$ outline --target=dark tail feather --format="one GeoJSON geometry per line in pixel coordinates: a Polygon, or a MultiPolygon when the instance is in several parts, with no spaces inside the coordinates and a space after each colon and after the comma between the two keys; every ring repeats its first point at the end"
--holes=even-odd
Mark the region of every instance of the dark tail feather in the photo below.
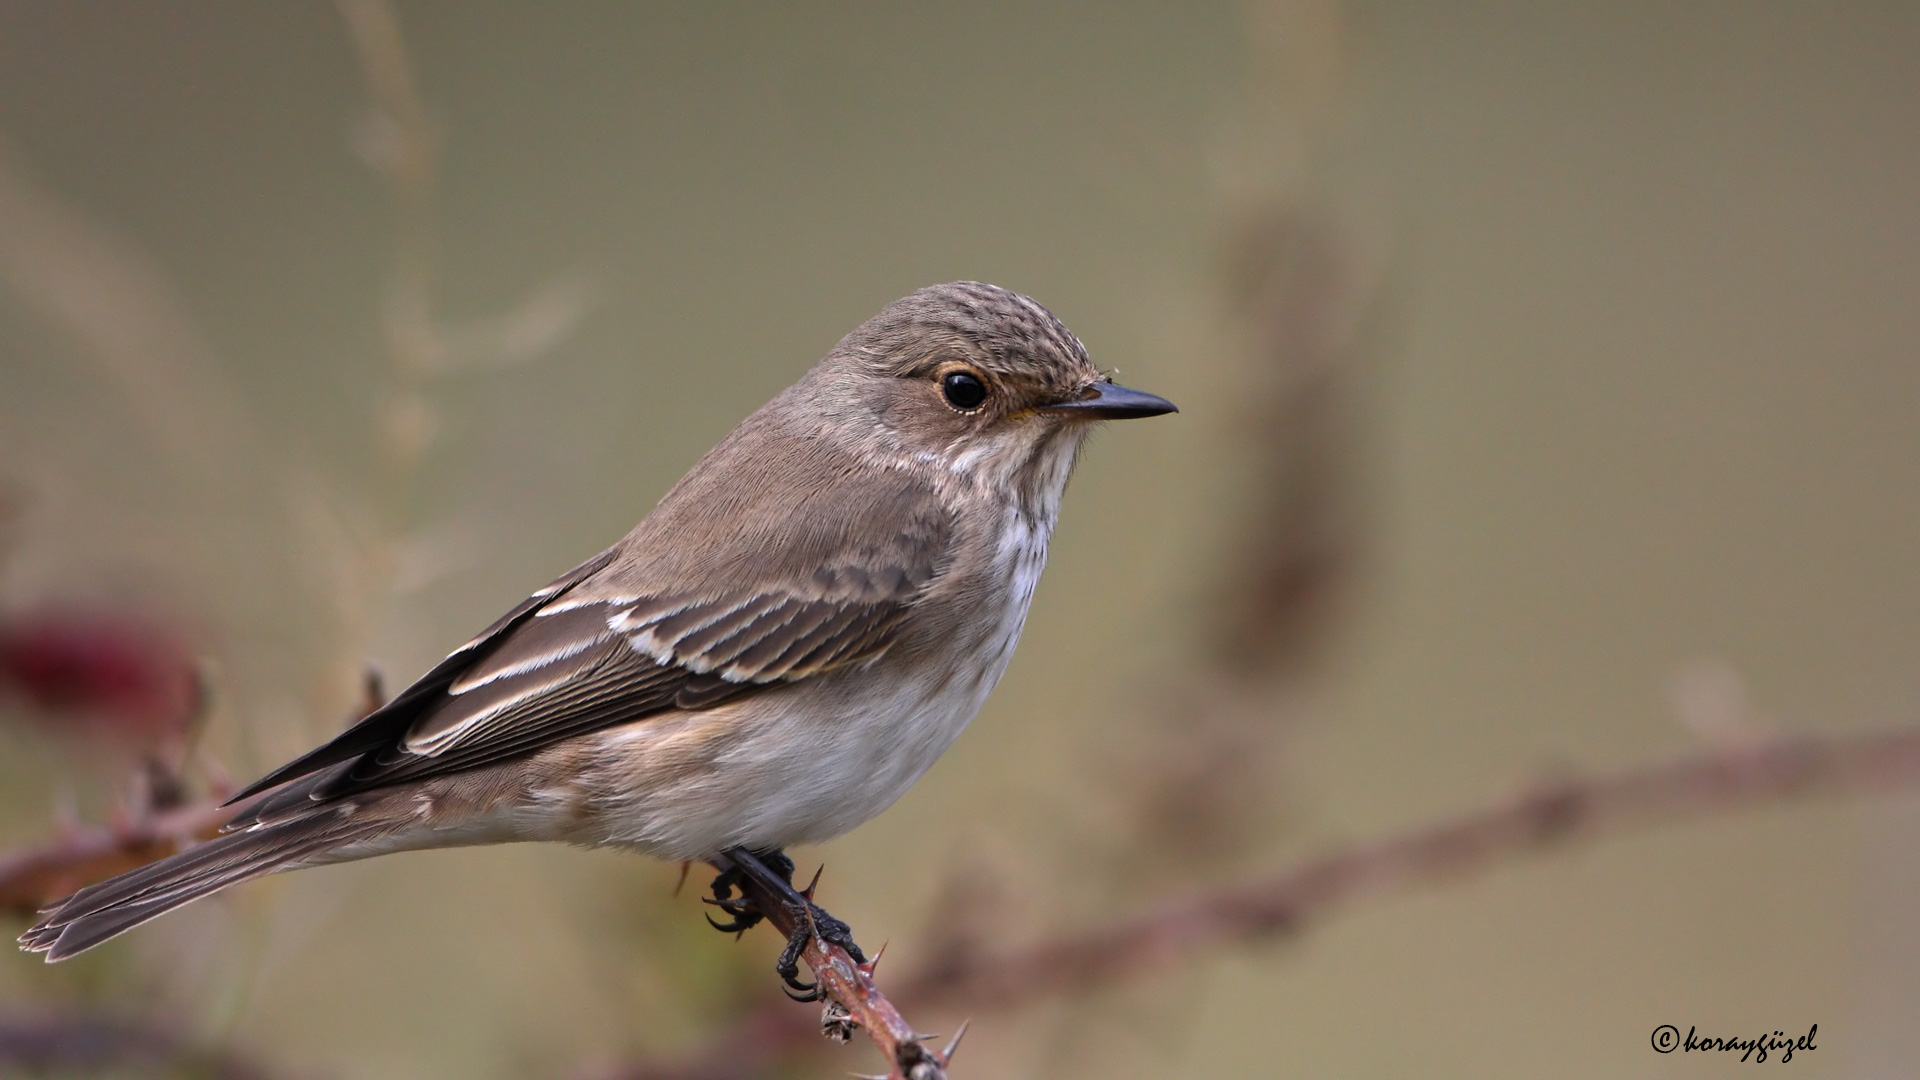
{"type": "Polygon", "coordinates": [[[228,833],[189,850],[88,887],[41,913],[42,919],[18,939],[24,951],[46,953],[48,963],[66,959],[175,908],[235,884],[291,868],[322,851],[379,831],[377,824],[351,821],[349,809],[344,808],[228,833]]]}

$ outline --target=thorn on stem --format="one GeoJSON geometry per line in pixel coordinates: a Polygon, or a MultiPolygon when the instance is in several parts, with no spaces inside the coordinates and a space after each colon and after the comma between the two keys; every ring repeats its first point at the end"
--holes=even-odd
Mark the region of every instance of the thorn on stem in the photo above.
{"type": "Polygon", "coordinates": [[[943,1067],[950,1064],[953,1056],[969,1028],[972,1019],[968,1018],[962,1021],[955,1033],[940,1056],[943,1067]]]}
{"type": "Polygon", "coordinates": [[[877,971],[877,967],[889,943],[888,939],[884,941],[871,959],[865,963],[856,965],[860,972],[869,979],[873,977],[877,971]]]}

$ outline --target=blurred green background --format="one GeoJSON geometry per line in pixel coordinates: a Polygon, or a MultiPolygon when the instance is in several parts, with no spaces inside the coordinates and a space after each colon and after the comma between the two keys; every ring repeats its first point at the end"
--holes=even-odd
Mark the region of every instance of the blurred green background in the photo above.
{"type": "MultiPolygon", "coordinates": [[[[431,196],[399,207],[381,171],[406,127],[376,118],[346,19],[328,4],[0,4],[0,485],[7,511],[0,608],[71,602],[134,606],[178,623],[212,664],[206,752],[244,779],[313,744],[348,716],[367,660],[402,684],[538,584],[621,535],[710,444],[880,306],[924,283],[977,277],[1035,295],[1128,382],[1178,401],[1181,416],[1104,433],[1083,459],[1018,659],[974,728],[897,808],[825,849],[824,902],[904,970],[926,960],[956,902],[1014,941],[1132,910],[1160,896],[1467,810],[1546,774],[1617,767],[1776,731],[1844,731],[1915,722],[1920,674],[1920,7],[1903,3],[1373,3],[885,5],[399,3],[396,10],[438,155],[431,196]],[[1247,567],[1289,544],[1326,555],[1291,644],[1247,670],[1222,659],[1247,567]],[[425,297],[437,351],[409,353],[407,299],[425,297]],[[1186,762],[1191,822],[1148,798],[1186,762]]],[[[1799,1076],[1908,1076],[1920,1011],[1920,802],[1798,804],[1608,840],[1412,896],[1361,904],[1284,945],[1237,947],[1090,998],[978,1015],[956,1076],[1718,1075],[1734,1063],[1650,1052],[1652,1028],[1821,1033],[1799,1076]]],[[[622,855],[528,847],[410,855],[248,885],[60,968],[0,955],[0,1010],[107,1007],[240,1047],[292,1074],[354,1078],[587,1076],[648,1054],[685,1052],[773,993],[771,934],[714,935],[673,868],[622,855]]],[[[1,838],[16,847],[51,835],[58,805],[108,815],[119,776],[0,699],[1,838]]],[[[874,1069],[860,1044],[791,1065],[795,1076],[874,1069]]]]}

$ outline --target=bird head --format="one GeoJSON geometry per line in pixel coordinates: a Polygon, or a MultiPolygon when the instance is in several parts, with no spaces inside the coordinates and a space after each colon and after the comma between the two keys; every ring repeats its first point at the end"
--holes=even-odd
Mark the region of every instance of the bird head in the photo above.
{"type": "Polygon", "coordinates": [[[857,412],[894,451],[988,480],[1009,481],[1034,471],[1064,477],[1093,421],[1145,417],[1177,411],[1169,401],[1115,384],[1092,363],[1083,344],[1052,313],[1026,296],[993,285],[964,281],[925,287],[893,303],[844,338],[813,373],[825,407],[837,413],[857,412]]]}

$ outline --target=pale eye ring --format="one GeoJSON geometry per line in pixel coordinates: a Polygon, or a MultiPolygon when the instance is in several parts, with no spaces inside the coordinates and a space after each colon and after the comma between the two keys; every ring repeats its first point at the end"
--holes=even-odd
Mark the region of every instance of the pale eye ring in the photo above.
{"type": "Polygon", "coordinates": [[[986,384],[977,374],[966,370],[955,370],[945,374],[940,381],[942,395],[950,406],[962,412],[971,412],[980,408],[985,402],[989,394],[986,384]]]}

